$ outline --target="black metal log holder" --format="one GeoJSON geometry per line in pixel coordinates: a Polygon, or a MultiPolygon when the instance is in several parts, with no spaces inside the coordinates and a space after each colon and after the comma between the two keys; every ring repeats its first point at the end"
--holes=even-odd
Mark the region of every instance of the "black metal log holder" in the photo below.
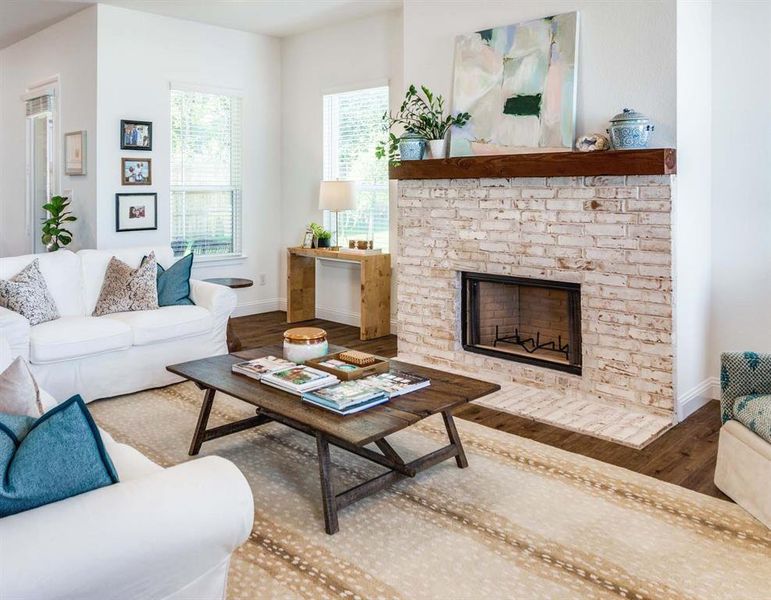
{"type": "Polygon", "coordinates": [[[502,336],[499,335],[499,326],[495,325],[495,339],[493,343],[493,347],[497,347],[498,342],[521,346],[527,353],[531,354],[542,349],[563,353],[568,361],[570,358],[569,343],[562,345],[561,336],[559,336],[556,344],[553,340],[542,343],[540,341],[540,332],[536,332],[535,339],[531,337],[522,339],[516,328],[514,335],[502,336]]]}

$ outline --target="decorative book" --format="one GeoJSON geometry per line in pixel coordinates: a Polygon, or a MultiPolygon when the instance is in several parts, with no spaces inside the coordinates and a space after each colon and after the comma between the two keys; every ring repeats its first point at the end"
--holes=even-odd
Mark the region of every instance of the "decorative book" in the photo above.
{"type": "Polygon", "coordinates": [[[424,377],[415,374],[398,371],[392,371],[390,372],[370,376],[361,381],[374,388],[378,389],[386,393],[391,398],[412,392],[430,386],[430,380],[424,377]]]}
{"type": "Polygon", "coordinates": [[[333,404],[325,402],[324,400],[317,398],[311,393],[303,394],[303,401],[343,416],[354,414],[386,402],[390,399],[387,395],[381,394],[370,400],[361,403],[348,405],[342,408],[340,408],[333,404]]]}
{"type": "Polygon", "coordinates": [[[288,368],[272,372],[262,376],[261,382],[287,391],[296,395],[300,395],[304,392],[328,386],[333,385],[339,382],[338,378],[326,372],[322,371],[306,366],[295,366],[288,368]]]}
{"type": "Polygon", "coordinates": [[[339,408],[343,408],[351,405],[360,404],[383,396],[384,392],[369,385],[363,380],[356,380],[352,381],[345,381],[333,386],[317,390],[308,394],[316,399],[322,400],[329,404],[339,408]]]}
{"type": "Polygon", "coordinates": [[[241,362],[233,364],[231,368],[232,372],[242,374],[250,377],[259,380],[265,375],[276,371],[296,366],[296,364],[282,358],[271,356],[241,362]]]}

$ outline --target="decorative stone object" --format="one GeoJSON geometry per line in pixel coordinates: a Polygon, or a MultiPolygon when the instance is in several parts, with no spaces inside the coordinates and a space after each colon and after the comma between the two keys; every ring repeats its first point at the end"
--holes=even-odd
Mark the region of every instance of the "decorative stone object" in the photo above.
{"type": "Polygon", "coordinates": [[[610,121],[610,127],[606,130],[610,137],[614,149],[639,149],[648,147],[650,136],[654,129],[654,126],[648,117],[632,109],[624,108],[622,112],[614,116],[610,121]]]}
{"type": "Polygon", "coordinates": [[[414,133],[407,133],[400,137],[399,146],[400,157],[402,161],[413,160],[422,160],[425,153],[426,145],[426,140],[421,135],[414,133]]]}
{"type": "Polygon", "coordinates": [[[590,134],[581,136],[576,140],[576,149],[581,152],[585,152],[602,151],[610,149],[610,140],[605,134],[599,133],[590,134]]]}

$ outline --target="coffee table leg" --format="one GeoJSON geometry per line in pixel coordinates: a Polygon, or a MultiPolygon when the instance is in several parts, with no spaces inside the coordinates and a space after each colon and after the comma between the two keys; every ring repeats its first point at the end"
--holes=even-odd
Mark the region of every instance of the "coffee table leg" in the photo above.
{"type": "Polygon", "coordinates": [[[460,468],[464,468],[468,467],[468,462],[463,449],[460,438],[455,425],[451,411],[443,411],[442,414],[446,429],[451,443],[457,448],[458,452],[455,458],[457,466],[460,468]]]}
{"type": "Polygon", "coordinates": [[[336,500],[332,485],[331,476],[331,463],[328,439],[321,433],[317,432],[316,437],[322,498],[324,516],[325,520],[325,529],[327,534],[334,534],[339,530],[336,500]]]}
{"type": "Polygon", "coordinates": [[[204,440],[206,428],[212,407],[216,390],[209,388],[205,392],[194,435],[189,451],[190,456],[197,455],[204,440]]]}

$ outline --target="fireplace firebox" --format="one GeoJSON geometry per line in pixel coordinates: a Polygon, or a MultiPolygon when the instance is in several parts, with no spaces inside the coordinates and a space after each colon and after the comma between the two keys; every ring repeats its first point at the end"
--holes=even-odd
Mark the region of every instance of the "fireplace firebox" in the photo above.
{"type": "Polygon", "coordinates": [[[462,272],[462,347],[468,351],[581,375],[581,335],[580,284],[478,273],[462,272]]]}

